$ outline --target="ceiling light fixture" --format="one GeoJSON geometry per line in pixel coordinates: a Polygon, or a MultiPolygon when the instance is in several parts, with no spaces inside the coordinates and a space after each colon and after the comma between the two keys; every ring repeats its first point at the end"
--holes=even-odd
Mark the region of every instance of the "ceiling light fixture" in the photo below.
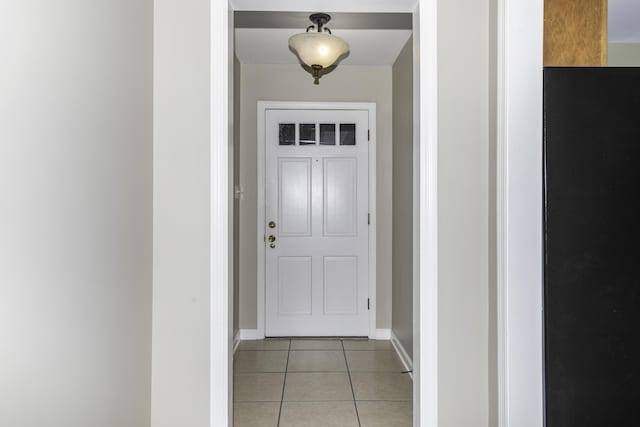
{"type": "Polygon", "coordinates": [[[297,55],[304,65],[306,65],[314,79],[314,84],[319,84],[319,80],[322,75],[326,73],[331,66],[335,67],[337,60],[349,51],[349,46],[347,42],[331,33],[330,29],[325,27],[326,23],[331,20],[331,16],[324,13],[312,14],[309,18],[315,25],[309,26],[304,33],[297,34],[289,38],[289,46],[297,55]],[[317,32],[310,32],[311,29],[317,29],[317,32]]]}

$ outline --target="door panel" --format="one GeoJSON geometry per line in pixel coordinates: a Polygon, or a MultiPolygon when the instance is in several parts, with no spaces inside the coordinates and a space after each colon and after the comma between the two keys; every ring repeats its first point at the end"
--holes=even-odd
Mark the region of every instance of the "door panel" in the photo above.
{"type": "Polygon", "coordinates": [[[280,226],[280,236],[311,236],[311,158],[278,158],[278,172],[279,196],[278,215],[280,226]]]}
{"type": "Polygon", "coordinates": [[[265,335],[270,336],[365,336],[369,334],[368,301],[368,149],[367,134],[369,127],[367,111],[341,110],[267,110],[265,120],[266,143],[265,244],[265,335]],[[274,228],[267,226],[272,221],[274,228]]]}
{"type": "Polygon", "coordinates": [[[356,221],[358,196],[357,191],[357,158],[349,157],[351,158],[325,158],[323,171],[324,177],[324,198],[323,202],[324,208],[324,236],[355,236],[357,233],[356,221]]]}
{"type": "Polygon", "coordinates": [[[357,314],[357,257],[324,257],[324,314],[357,314]]]}
{"type": "Polygon", "coordinates": [[[311,314],[312,257],[279,257],[277,270],[278,274],[278,314],[283,315],[307,315],[311,314]]]}

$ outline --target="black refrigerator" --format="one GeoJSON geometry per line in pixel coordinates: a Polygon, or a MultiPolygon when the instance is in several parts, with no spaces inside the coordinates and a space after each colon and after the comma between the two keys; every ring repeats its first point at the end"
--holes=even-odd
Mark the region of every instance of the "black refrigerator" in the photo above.
{"type": "Polygon", "coordinates": [[[544,73],[544,302],[545,418],[547,427],[640,426],[640,68],[545,68],[544,73]]]}

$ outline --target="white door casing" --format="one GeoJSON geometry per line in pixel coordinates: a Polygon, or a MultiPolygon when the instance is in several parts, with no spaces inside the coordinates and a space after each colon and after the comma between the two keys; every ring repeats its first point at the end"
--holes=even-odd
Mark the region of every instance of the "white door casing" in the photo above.
{"type": "Polygon", "coordinates": [[[369,332],[368,295],[368,140],[369,119],[367,110],[268,109],[265,118],[266,185],[265,190],[265,290],[266,336],[367,336],[369,332]]]}
{"type": "Polygon", "coordinates": [[[543,291],[543,234],[542,230],[543,192],[542,142],[543,138],[543,58],[544,4],[542,0],[527,1],[499,0],[497,4],[498,17],[497,110],[497,162],[496,166],[497,196],[497,336],[498,427],[544,427],[543,291]]]}

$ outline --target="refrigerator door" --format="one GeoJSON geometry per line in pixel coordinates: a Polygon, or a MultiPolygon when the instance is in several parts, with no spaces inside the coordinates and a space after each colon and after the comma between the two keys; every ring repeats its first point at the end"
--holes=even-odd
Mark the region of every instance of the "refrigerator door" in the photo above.
{"type": "Polygon", "coordinates": [[[544,258],[545,406],[547,427],[640,426],[640,68],[549,68],[544,70],[544,200],[544,258]]]}

